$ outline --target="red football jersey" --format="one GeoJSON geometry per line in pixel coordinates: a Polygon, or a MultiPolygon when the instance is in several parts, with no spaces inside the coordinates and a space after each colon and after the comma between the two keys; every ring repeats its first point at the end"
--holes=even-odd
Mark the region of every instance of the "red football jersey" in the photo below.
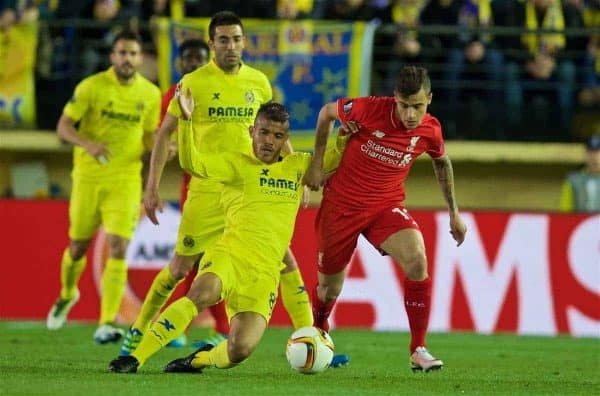
{"type": "Polygon", "coordinates": [[[363,97],[352,99],[348,98],[338,99],[338,118],[343,122],[354,121],[360,124],[360,130],[349,139],[340,164],[336,172],[327,181],[324,191],[324,198],[342,206],[376,208],[401,204],[405,198],[404,182],[415,159],[425,151],[433,158],[438,158],[444,155],[444,144],[439,120],[429,114],[425,115],[420,125],[412,130],[407,130],[395,113],[395,101],[393,97],[363,97]]]}
{"type": "Polygon", "coordinates": [[[174,84],[163,94],[161,104],[160,123],[162,123],[162,119],[163,120],[168,108],[169,104],[171,100],[174,96],[177,86],[177,84],[174,84]]]}

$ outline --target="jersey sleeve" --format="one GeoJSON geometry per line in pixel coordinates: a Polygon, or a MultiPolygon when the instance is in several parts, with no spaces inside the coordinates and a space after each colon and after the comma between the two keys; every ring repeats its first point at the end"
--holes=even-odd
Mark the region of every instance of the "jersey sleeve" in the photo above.
{"type": "Polygon", "coordinates": [[[148,108],[144,122],[144,133],[154,132],[159,122],[161,101],[160,90],[156,87],[152,85],[152,97],[148,98],[150,103],[148,108]]]}
{"type": "Polygon", "coordinates": [[[430,142],[429,146],[426,151],[431,158],[439,158],[445,154],[445,146],[442,134],[441,125],[436,119],[431,120],[434,121],[432,125],[433,129],[433,133],[430,142]]]}
{"type": "Polygon", "coordinates": [[[202,178],[206,178],[223,183],[231,182],[235,177],[237,173],[235,170],[235,161],[231,160],[230,155],[224,154],[219,154],[199,153],[194,143],[192,122],[181,120],[179,123],[178,140],[179,148],[179,160],[182,168],[194,176],[202,178]]]}
{"type": "Polygon", "coordinates": [[[82,81],[77,85],[71,98],[64,108],[63,113],[76,122],[80,120],[86,113],[91,106],[93,95],[93,86],[92,82],[89,78],[82,81]]]}
{"type": "Polygon", "coordinates": [[[367,113],[369,108],[374,105],[374,97],[361,97],[359,98],[344,98],[338,99],[337,104],[338,119],[342,122],[354,121],[360,123],[366,119],[367,113]]]}
{"type": "Polygon", "coordinates": [[[347,142],[351,135],[338,135],[338,136],[334,145],[327,148],[324,159],[324,165],[323,167],[326,174],[334,172],[338,167],[341,161],[347,142]]]}

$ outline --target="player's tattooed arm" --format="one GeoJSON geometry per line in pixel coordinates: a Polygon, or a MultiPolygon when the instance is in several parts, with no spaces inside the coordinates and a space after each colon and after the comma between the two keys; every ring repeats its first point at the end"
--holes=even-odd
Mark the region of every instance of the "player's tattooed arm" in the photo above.
{"type": "Polygon", "coordinates": [[[454,191],[454,180],[452,163],[446,154],[441,157],[433,159],[433,167],[438,182],[441,188],[446,202],[450,211],[454,212],[458,211],[454,191]]]}
{"type": "Polygon", "coordinates": [[[455,198],[454,187],[454,178],[452,165],[450,159],[446,154],[441,157],[433,159],[433,166],[436,177],[441,188],[449,210],[450,220],[450,233],[459,246],[464,241],[467,229],[460,216],[457,203],[455,198]]]}

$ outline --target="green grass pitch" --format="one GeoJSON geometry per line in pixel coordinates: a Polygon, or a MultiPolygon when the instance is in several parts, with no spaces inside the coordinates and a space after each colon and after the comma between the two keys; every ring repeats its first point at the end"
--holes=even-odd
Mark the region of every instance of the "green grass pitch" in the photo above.
{"type": "MultiPolygon", "coordinates": [[[[207,369],[203,374],[162,374],[162,367],[172,359],[190,354],[192,348],[166,349],[153,356],[137,374],[114,374],[107,371],[107,363],[118,354],[119,345],[101,346],[93,344],[92,337],[95,328],[93,324],[70,323],[63,329],[53,332],[47,331],[41,322],[4,322],[0,323],[0,395],[110,395],[176,396],[183,395],[344,395],[600,395],[600,340],[563,337],[521,337],[510,335],[487,336],[458,333],[429,335],[429,349],[444,360],[446,365],[442,371],[429,373],[412,373],[409,368],[407,350],[408,334],[359,330],[333,330],[332,335],[338,352],[348,353],[352,359],[349,366],[310,376],[299,374],[290,368],[285,357],[285,342],[292,329],[270,328],[258,348],[248,361],[230,370],[207,369]]],[[[198,339],[206,335],[206,329],[192,329],[190,339],[198,339]]]]}

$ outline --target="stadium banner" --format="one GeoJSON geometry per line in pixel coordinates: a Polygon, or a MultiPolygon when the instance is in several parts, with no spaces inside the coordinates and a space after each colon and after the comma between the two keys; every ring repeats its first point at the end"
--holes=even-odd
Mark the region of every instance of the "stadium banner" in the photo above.
{"type": "MultiPolygon", "coordinates": [[[[368,96],[370,79],[363,77],[370,75],[372,43],[376,24],[360,22],[352,23],[314,21],[310,20],[290,21],[270,21],[245,19],[244,24],[246,39],[246,48],[243,56],[244,62],[264,72],[272,83],[275,101],[285,104],[291,115],[291,129],[296,132],[305,131],[312,133],[316,125],[317,116],[322,105],[345,96],[368,96]]],[[[176,66],[178,45],[187,38],[202,38],[208,41],[208,18],[197,18],[175,21],[162,17],[159,21],[158,51],[160,68],[159,81],[163,91],[179,80],[181,76],[176,66]]]]}
{"type": "MultiPolygon", "coordinates": [[[[449,234],[449,218],[445,211],[416,211],[410,211],[423,231],[433,284],[430,330],[435,332],[468,331],[484,334],[502,332],[537,335],[568,334],[574,336],[600,337],[600,215],[543,213],[467,212],[463,216],[468,228],[467,240],[458,248],[449,234]]],[[[63,201],[0,200],[0,216],[3,220],[1,235],[5,263],[0,288],[0,319],[44,319],[59,291],[60,257],[67,243],[68,204],[63,201]],[[27,273],[27,285],[19,281],[27,273]]],[[[344,288],[331,318],[333,327],[354,327],[378,330],[409,330],[403,305],[403,274],[388,256],[382,256],[364,240],[360,240],[351,262],[344,288]]],[[[143,216],[128,250],[129,283],[120,314],[121,323],[131,323],[154,276],[172,257],[179,214],[177,206],[170,206],[161,214],[159,227],[153,226],[143,216]]],[[[72,311],[72,319],[97,320],[99,306],[98,289],[106,251],[105,235],[100,231],[88,255],[88,265],[79,284],[82,298],[72,311]]],[[[316,208],[307,208],[299,211],[292,246],[309,289],[316,283],[316,241],[313,233],[316,208]]],[[[271,325],[287,325],[291,324],[281,303],[276,305],[271,325]]]]}
{"type": "Polygon", "coordinates": [[[38,25],[36,21],[24,23],[18,23],[6,31],[0,31],[0,126],[35,127],[35,103],[34,70],[36,56],[38,25]]]}

